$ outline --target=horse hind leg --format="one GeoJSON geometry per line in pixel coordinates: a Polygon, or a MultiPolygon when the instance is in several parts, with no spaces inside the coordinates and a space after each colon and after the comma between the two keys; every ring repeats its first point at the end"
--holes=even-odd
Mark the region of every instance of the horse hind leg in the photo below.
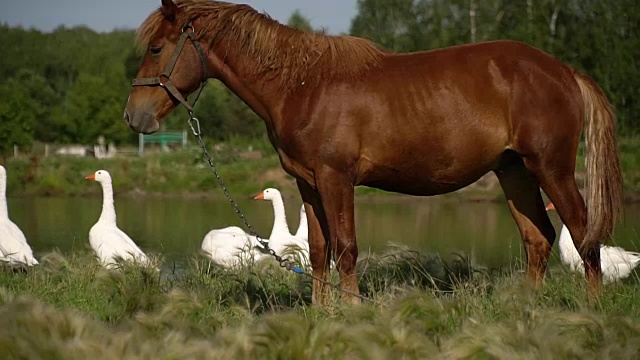
{"type": "MultiPolygon", "coordinates": [[[[575,247],[579,250],[586,235],[587,221],[587,210],[583,199],[576,184],[574,172],[575,166],[575,149],[571,142],[561,142],[559,146],[548,148],[546,152],[538,152],[538,156],[530,156],[525,158],[524,163],[528,170],[534,174],[547,195],[554,204],[561,219],[570,231],[575,247]],[[567,154],[563,157],[558,157],[557,154],[567,154]]],[[[597,245],[580,252],[584,265],[589,297],[593,299],[601,293],[602,275],[599,246],[597,245]]]]}
{"type": "MultiPolygon", "coordinates": [[[[579,250],[586,234],[587,220],[587,211],[584,200],[581,195],[578,188],[573,171],[573,163],[565,168],[572,169],[563,171],[564,167],[560,168],[561,163],[555,161],[548,164],[553,164],[553,168],[543,172],[538,170],[538,176],[542,188],[553,203],[562,221],[568,228],[575,246],[579,250]]],[[[602,279],[602,275],[599,246],[595,246],[580,253],[584,264],[586,281],[588,285],[589,296],[592,298],[601,292],[602,279]]]]}
{"type": "Polygon", "coordinates": [[[527,257],[527,278],[533,282],[536,287],[541,286],[553,243],[555,239],[555,231],[546,212],[544,203],[540,193],[538,180],[524,165],[520,158],[515,158],[495,171],[508,201],[508,205],[518,227],[522,237],[527,257]]]}

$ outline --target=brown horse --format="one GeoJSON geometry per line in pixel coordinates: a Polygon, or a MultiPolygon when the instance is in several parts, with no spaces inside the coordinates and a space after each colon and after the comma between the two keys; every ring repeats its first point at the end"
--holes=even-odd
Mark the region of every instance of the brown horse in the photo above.
{"type": "MultiPolygon", "coordinates": [[[[134,86],[123,118],[135,132],[151,133],[157,130],[159,122],[206,78],[220,79],[265,121],[269,137],[285,171],[295,177],[306,208],[313,275],[326,280],[331,255],[335,259],[342,288],[358,292],[355,267],[358,254],[354,222],[354,186],[363,185],[413,195],[428,196],[451,192],[467,186],[491,170],[496,173],[523,239],[528,261],[527,277],[537,285],[541,284],[555,235],[540,193],[540,186],[553,202],[581,252],[591,295],[599,293],[601,284],[599,244],[610,235],[621,210],[622,186],[612,108],[603,92],[591,79],[541,51],[522,43],[507,41],[488,42],[406,54],[387,53],[365,39],[305,33],[282,25],[246,5],[201,0],[181,1],[162,0],[162,7],[151,14],[138,31],[138,42],[146,51],[135,85],[155,85],[162,81],[164,86],[134,86]],[[577,150],[583,126],[586,130],[587,208],[576,184],[574,174],[577,150]],[[193,42],[186,41],[181,32],[191,34],[193,42]],[[168,65],[164,75],[149,83],[148,78],[159,76],[168,65]]],[[[322,304],[329,289],[319,281],[313,281],[313,302],[322,304]]],[[[358,298],[345,294],[346,299],[358,303],[358,298]]]]}

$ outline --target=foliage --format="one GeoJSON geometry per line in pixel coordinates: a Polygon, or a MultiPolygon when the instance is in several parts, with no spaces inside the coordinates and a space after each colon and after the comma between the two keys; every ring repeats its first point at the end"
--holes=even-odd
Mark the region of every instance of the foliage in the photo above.
{"type": "Polygon", "coordinates": [[[6,82],[0,84],[0,98],[4,99],[0,104],[0,154],[5,154],[12,150],[14,145],[24,146],[28,144],[32,141],[33,129],[38,119],[37,115],[38,105],[16,79],[10,79],[6,82]]]}
{"type": "Polygon", "coordinates": [[[411,34],[415,25],[416,17],[413,11],[413,0],[386,0],[380,1],[358,0],[358,15],[352,20],[351,31],[352,35],[368,38],[380,45],[388,50],[398,52],[417,47],[412,43],[411,34]]]}
{"type": "Polygon", "coordinates": [[[310,23],[310,20],[301,13],[299,9],[296,9],[291,15],[288,20],[287,23],[288,26],[307,32],[313,32],[314,30],[310,23]]]}
{"type": "MultiPolygon", "coordinates": [[[[516,268],[495,274],[476,273],[473,277],[449,285],[450,291],[443,292],[424,285],[433,277],[428,273],[412,272],[413,265],[393,265],[385,272],[383,263],[369,279],[378,284],[386,284],[370,295],[372,300],[355,307],[341,303],[337,297],[327,306],[321,308],[309,306],[310,283],[307,278],[285,271],[270,261],[251,264],[234,269],[219,269],[202,258],[194,257],[187,267],[177,270],[164,269],[158,277],[132,265],[110,272],[103,270],[88,252],[79,251],[71,254],[50,253],[42,258],[39,266],[21,271],[0,268],[0,345],[6,358],[160,358],[171,359],[194,358],[220,359],[349,358],[377,359],[400,358],[634,358],[640,350],[640,311],[636,305],[640,300],[639,279],[634,277],[620,284],[608,285],[599,301],[588,303],[583,277],[561,267],[552,268],[541,290],[533,292],[516,268]],[[415,284],[396,281],[401,278],[416,280],[415,284]],[[399,269],[405,269],[406,274],[400,276],[399,269]]],[[[415,256],[396,249],[392,252],[400,262],[415,256]]],[[[417,258],[429,258],[428,254],[417,254],[417,258]]]]}

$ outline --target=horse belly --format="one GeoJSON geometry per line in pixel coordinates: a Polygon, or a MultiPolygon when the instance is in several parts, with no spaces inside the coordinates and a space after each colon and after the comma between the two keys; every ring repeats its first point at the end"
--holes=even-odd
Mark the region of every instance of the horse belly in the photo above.
{"type": "Polygon", "coordinates": [[[365,159],[361,159],[359,170],[360,175],[356,184],[409,195],[428,196],[443,194],[455,191],[465,187],[480,179],[484,174],[497,168],[500,156],[497,152],[491,156],[459,157],[454,159],[448,158],[423,158],[412,160],[395,158],[394,161],[373,163],[365,159]]]}

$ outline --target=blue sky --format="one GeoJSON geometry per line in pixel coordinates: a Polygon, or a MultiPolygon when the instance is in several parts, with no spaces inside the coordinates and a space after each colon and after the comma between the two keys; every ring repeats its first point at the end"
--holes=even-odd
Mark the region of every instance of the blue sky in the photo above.
{"type": "MultiPolygon", "coordinates": [[[[72,26],[79,25],[86,25],[99,32],[109,31],[115,28],[137,28],[150,12],[159,6],[161,0],[0,0],[0,23],[8,24],[12,26],[20,25],[26,28],[34,27],[44,31],[50,31],[60,25],[72,26]]],[[[298,9],[311,20],[312,26],[316,28],[323,27],[327,29],[329,33],[337,34],[343,32],[348,32],[351,18],[356,14],[356,0],[241,0],[230,2],[245,3],[250,5],[261,12],[265,12],[281,22],[285,22],[294,10],[298,9]]]]}

